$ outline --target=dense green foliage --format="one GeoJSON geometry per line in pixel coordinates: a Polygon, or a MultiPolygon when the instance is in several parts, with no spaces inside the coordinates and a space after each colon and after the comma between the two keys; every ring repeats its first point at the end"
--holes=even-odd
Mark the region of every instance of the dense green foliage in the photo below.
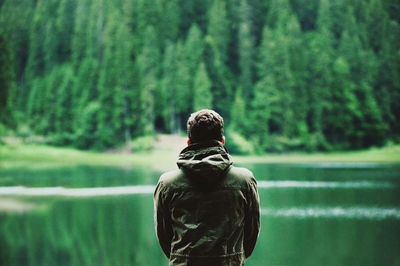
{"type": "Polygon", "coordinates": [[[232,131],[232,140],[246,140],[245,151],[259,151],[352,149],[384,144],[388,140],[398,141],[400,134],[400,7],[396,0],[310,0],[272,0],[268,1],[248,0],[122,0],[114,1],[96,0],[88,1],[66,0],[3,0],[0,4],[0,128],[8,128],[19,134],[44,135],[52,144],[102,149],[128,142],[133,138],[149,135],[159,132],[173,133],[184,130],[187,117],[198,108],[212,108],[224,115],[229,135],[232,131]]]}

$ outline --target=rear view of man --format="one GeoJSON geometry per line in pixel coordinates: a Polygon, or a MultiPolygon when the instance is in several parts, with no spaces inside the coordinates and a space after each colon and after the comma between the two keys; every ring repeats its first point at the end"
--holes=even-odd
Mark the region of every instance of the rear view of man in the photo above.
{"type": "Polygon", "coordinates": [[[258,237],[260,226],[260,211],[256,180],[249,170],[232,166],[232,160],[224,146],[225,140],[223,133],[223,119],[219,114],[211,110],[204,109],[192,114],[188,121],[188,146],[180,152],[177,164],[180,169],[164,173],[160,178],[154,194],[154,215],[157,238],[164,253],[169,259],[169,265],[244,265],[244,260],[251,255],[258,237]]]}

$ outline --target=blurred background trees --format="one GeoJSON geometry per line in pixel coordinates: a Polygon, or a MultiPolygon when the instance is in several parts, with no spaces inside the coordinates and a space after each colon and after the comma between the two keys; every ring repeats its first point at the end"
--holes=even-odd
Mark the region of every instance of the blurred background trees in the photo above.
{"type": "Polygon", "coordinates": [[[245,150],[265,151],[358,149],[400,140],[400,4],[396,1],[360,0],[273,0],[269,1],[247,0],[121,0],[115,1],[93,0],[84,1],[70,0],[2,0],[0,5],[0,131],[4,134],[27,134],[45,136],[55,145],[70,145],[85,149],[103,149],[124,144],[137,137],[151,135],[157,132],[174,133],[184,131],[186,120],[190,113],[200,108],[212,108],[224,115],[230,148],[240,152],[240,146],[245,143],[245,150]]]}

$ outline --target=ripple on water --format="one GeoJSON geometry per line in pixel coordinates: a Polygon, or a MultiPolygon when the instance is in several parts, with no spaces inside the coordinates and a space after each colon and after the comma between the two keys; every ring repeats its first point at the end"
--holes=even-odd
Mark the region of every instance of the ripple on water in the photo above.
{"type": "Polygon", "coordinates": [[[306,181],[284,180],[279,181],[258,181],[258,187],[263,189],[274,188],[316,188],[320,189],[325,188],[364,189],[385,189],[396,188],[396,184],[390,182],[374,181],[306,181]]]}
{"type": "Polygon", "coordinates": [[[286,217],[302,219],[313,218],[334,218],[357,219],[377,220],[392,219],[400,220],[400,208],[390,207],[368,207],[364,206],[342,207],[331,207],[315,206],[313,207],[300,207],[278,208],[262,208],[260,213],[264,216],[277,217],[286,217]]]}

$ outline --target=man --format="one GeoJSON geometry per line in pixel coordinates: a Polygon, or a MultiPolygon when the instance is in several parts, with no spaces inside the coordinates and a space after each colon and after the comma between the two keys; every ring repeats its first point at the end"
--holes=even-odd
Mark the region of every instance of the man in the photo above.
{"type": "Polygon", "coordinates": [[[187,122],[188,136],[187,147],[180,152],[177,164],[180,169],[164,173],[160,178],[154,194],[154,215],[157,238],[164,253],[169,259],[169,265],[199,265],[203,266],[216,265],[244,265],[244,260],[251,255],[256,243],[260,227],[260,211],[256,180],[249,170],[232,166],[232,159],[224,146],[225,140],[223,133],[223,119],[219,114],[211,110],[204,109],[192,114],[187,122]]]}

